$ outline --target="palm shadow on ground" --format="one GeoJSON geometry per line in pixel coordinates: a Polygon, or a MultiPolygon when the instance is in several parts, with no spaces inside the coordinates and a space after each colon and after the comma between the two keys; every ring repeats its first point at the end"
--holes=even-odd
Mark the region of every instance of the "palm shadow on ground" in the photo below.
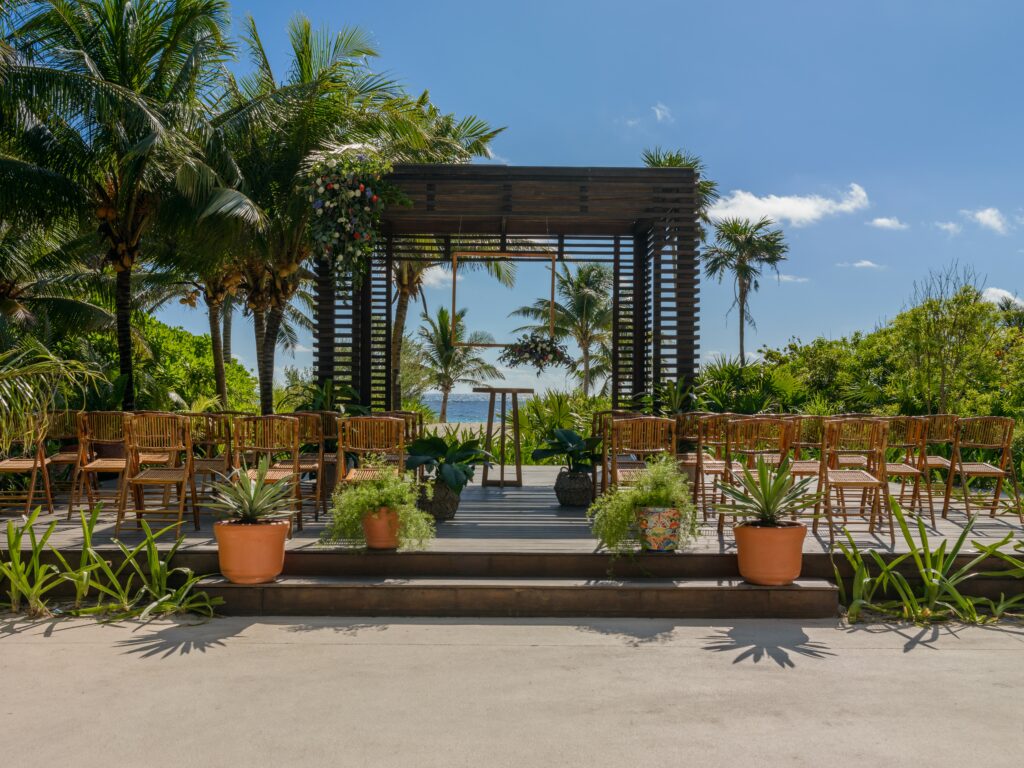
{"type": "Polygon", "coordinates": [[[793,627],[773,622],[738,626],[719,632],[707,638],[703,650],[719,653],[738,653],[733,660],[734,664],[748,661],[759,663],[767,659],[775,662],[781,669],[795,669],[797,658],[825,660],[836,655],[825,643],[811,640],[802,627],[793,627]]]}

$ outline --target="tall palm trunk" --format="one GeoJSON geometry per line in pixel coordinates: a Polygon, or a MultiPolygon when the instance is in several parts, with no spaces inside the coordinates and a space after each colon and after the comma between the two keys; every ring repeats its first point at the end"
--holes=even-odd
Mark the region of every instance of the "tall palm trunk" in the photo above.
{"type": "Polygon", "coordinates": [[[745,337],[746,315],[747,287],[741,282],[739,287],[737,300],[739,317],[739,357],[741,366],[745,366],[745,337]]]}
{"type": "Polygon", "coordinates": [[[447,409],[450,392],[450,389],[443,389],[439,417],[439,422],[443,424],[447,422],[447,409]]]}
{"type": "Polygon", "coordinates": [[[234,311],[234,299],[229,295],[224,301],[222,309],[222,354],[225,364],[232,362],[232,322],[234,311]]]}
{"type": "Polygon", "coordinates": [[[132,354],[131,323],[132,294],[131,289],[131,268],[125,268],[116,273],[115,311],[116,319],[116,332],[119,363],[119,370],[123,383],[122,407],[123,411],[135,411],[134,375],[132,354]]]}
{"type": "Polygon", "coordinates": [[[221,304],[212,301],[208,306],[208,317],[210,329],[216,391],[222,407],[226,410],[228,403],[227,398],[225,364],[221,331],[221,304]]]}
{"type": "Polygon", "coordinates": [[[590,348],[589,343],[581,346],[582,381],[584,397],[589,396],[589,392],[591,387],[590,364],[590,348]]]}
{"type": "Polygon", "coordinates": [[[262,351],[259,362],[259,384],[261,412],[264,416],[274,413],[273,392],[275,357],[278,334],[283,317],[283,310],[278,307],[272,307],[266,314],[265,325],[262,342],[262,351]]]}
{"type": "Polygon", "coordinates": [[[391,354],[392,388],[392,407],[399,410],[402,406],[402,393],[400,375],[402,352],[404,336],[404,330],[411,296],[407,290],[400,288],[397,297],[394,319],[391,354]]]}

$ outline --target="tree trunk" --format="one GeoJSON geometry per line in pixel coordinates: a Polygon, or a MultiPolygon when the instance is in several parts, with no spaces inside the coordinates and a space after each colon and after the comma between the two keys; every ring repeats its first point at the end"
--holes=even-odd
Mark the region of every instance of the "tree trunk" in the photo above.
{"type": "Polygon", "coordinates": [[[746,313],[746,289],[741,285],[739,290],[738,297],[739,329],[739,357],[741,366],[745,366],[745,335],[746,313]]]}
{"type": "Polygon", "coordinates": [[[226,384],[225,363],[221,333],[221,324],[220,319],[221,305],[216,302],[208,303],[208,317],[210,328],[216,392],[223,409],[227,409],[228,404],[226,384]]]}
{"type": "Polygon", "coordinates": [[[132,357],[131,320],[132,301],[131,282],[131,268],[117,272],[116,277],[115,309],[116,319],[116,332],[119,363],[119,372],[123,381],[122,410],[127,411],[134,411],[136,406],[135,398],[133,361],[132,357]]]}
{"type": "Polygon", "coordinates": [[[222,323],[223,327],[222,336],[222,357],[225,364],[229,364],[232,360],[232,323],[234,311],[234,300],[232,296],[228,295],[223,304],[222,311],[222,323]]]}
{"type": "Polygon", "coordinates": [[[400,376],[404,331],[410,298],[408,291],[399,289],[396,304],[393,326],[391,357],[392,385],[392,409],[402,409],[402,393],[400,376]]]}
{"type": "Polygon", "coordinates": [[[283,317],[283,309],[275,307],[267,311],[260,364],[259,381],[261,413],[266,416],[274,413],[273,400],[273,393],[275,358],[278,334],[283,317]]]}
{"type": "Polygon", "coordinates": [[[589,395],[590,385],[590,358],[589,345],[585,346],[581,346],[582,376],[583,392],[585,398],[589,395]]]}
{"type": "Polygon", "coordinates": [[[439,416],[439,422],[443,424],[447,422],[447,409],[450,391],[448,390],[442,390],[442,397],[439,416]]]}
{"type": "Polygon", "coordinates": [[[262,310],[253,309],[253,325],[255,341],[255,348],[257,367],[257,376],[262,369],[263,346],[265,334],[266,316],[262,310]]]}

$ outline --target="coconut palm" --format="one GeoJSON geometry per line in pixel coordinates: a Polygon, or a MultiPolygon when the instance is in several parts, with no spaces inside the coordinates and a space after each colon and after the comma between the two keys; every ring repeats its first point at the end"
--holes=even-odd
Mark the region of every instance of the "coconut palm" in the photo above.
{"type": "MultiPolygon", "coordinates": [[[[557,299],[554,304],[554,335],[559,341],[571,339],[580,350],[579,357],[574,361],[573,372],[580,382],[585,394],[589,394],[600,375],[607,376],[603,365],[595,368],[593,364],[610,341],[613,321],[612,292],[614,275],[608,267],[598,264],[584,264],[574,271],[563,265],[557,276],[557,299]]],[[[550,327],[551,303],[550,299],[539,299],[531,305],[521,307],[510,314],[531,319],[536,322],[517,328],[515,332],[526,331],[547,333],[550,327]]]]}
{"type": "Polygon", "coordinates": [[[759,289],[759,279],[765,266],[778,273],[778,265],[785,260],[788,249],[781,229],[772,229],[774,222],[767,217],[755,222],[746,219],[728,218],[715,223],[715,244],[706,248],[703,255],[706,272],[720,282],[729,274],[734,282],[734,306],[739,310],[739,365],[745,365],[745,326],[756,327],[748,308],[749,294],[759,289]]]}
{"type": "MultiPolygon", "coordinates": [[[[430,269],[450,269],[450,262],[444,262],[399,260],[394,263],[393,278],[395,289],[395,310],[393,323],[391,360],[393,388],[392,401],[396,405],[403,402],[404,393],[401,384],[402,357],[405,337],[404,332],[410,303],[418,299],[423,302],[423,312],[429,312],[423,292],[424,284],[430,269]]],[[[464,269],[473,270],[482,269],[507,288],[514,288],[517,271],[515,262],[489,261],[468,261],[459,265],[464,269]]],[[[440,259],[444,252],[443,245],[433,238],[424,238],[419,255],[435,255],[440,259]]]]}
{"type": "Polygon", "coordinates": [[[645,149],[642,154],[642,160],[647,167],[680,167],[692,169],[698,176],[696,191],[700,241],[704,244],[706,237],[706,226],[710,226],[709,209],[719,198],[717,182],[704,177],[706,169],[703,161],[699,156],[689,153],[684,150],[663,150],[660,146],[652,149],[645,149]]]}
{"type": "Polygon", "coordinates": [[[8,220],[47,222],[59,217],[90,218],[103,243],[106,263],[116,270],[116,320],[119,367],[123,382],[123,408],[134,409],[131,318],[133,268],[143,256],[144,238],[157,213],[161,194],[175,185],[194,186],[201,164],[192,160],[193,146],[186,136],[200,120],[201,99],[212,90],[219,68],[229,51],[224,34],[230,18],[226,0],[41,0],[17,5],[13,50],[0,51],[0,206],[8,220]]]}
{"type": "Polygon", "coordinates": [[[488,332],[476,331],[467,334],[465,328],[466,309],[457,311],[453,328],[452,318],[447,307],[440,307],[433,317],[424,312],[422,318],[424,325],[418,330],[423,352],[423,362],[429,370],[432,386],[441,392],[442,398],[439,419],[442,424],[446,422],[449,396],[456,385],[462,383],[479,386],[484,379],[502,379],[502,375],[496,367],[486,362],[478,349],[468,345],[493,343],[493,338],[488,332]]]}

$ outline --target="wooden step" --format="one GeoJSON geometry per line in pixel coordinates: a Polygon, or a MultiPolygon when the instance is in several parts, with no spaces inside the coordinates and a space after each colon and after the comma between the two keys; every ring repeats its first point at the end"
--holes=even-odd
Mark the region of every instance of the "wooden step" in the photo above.
{"type": "Polygon", "coordinates": [[[235,585],[218,576],[202,580],[197,588],[226,600],[218,611],[226,615],[453,616],[558,617],[785,618],[821,618],[835,616],[838,611],[838,587],[825,579],[802,579],[787,587],[757,587],[736,579],[621,579],[422,577],[411,578],[309,577],[284,576],[274,583],[262,585],[235,585]]]}

